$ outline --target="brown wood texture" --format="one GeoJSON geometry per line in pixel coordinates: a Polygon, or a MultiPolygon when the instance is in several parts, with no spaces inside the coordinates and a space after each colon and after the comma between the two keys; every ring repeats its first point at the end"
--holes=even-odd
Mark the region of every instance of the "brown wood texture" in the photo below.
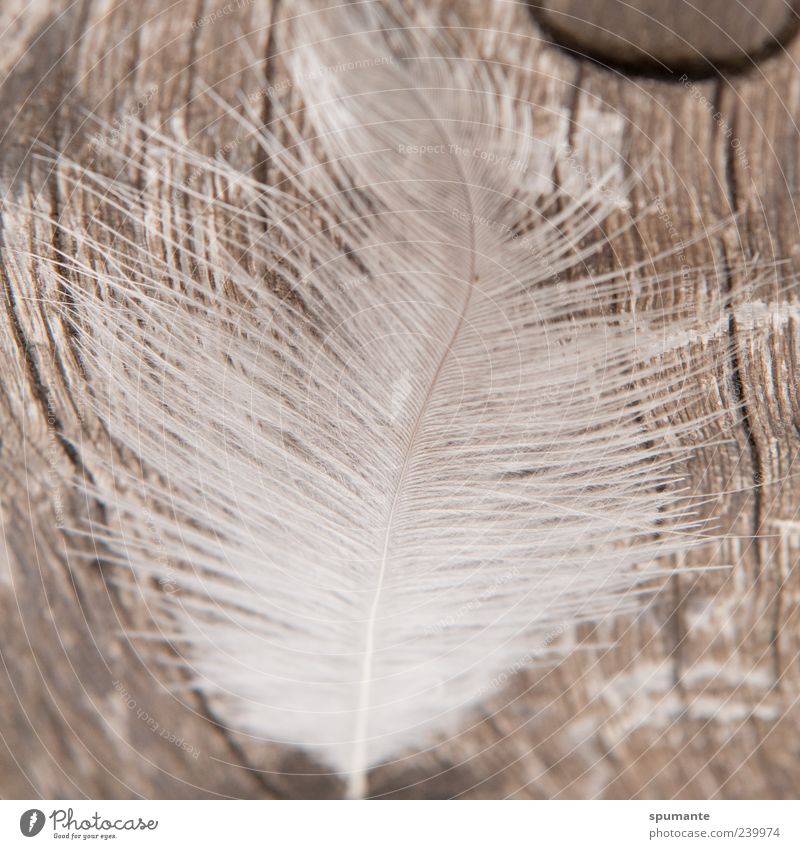
{"type": "MultiPolygon", "coordinates": [[[[675,276],[641,295],[671,298],[692,310],[733,293],[719,332],[693,346],[692,355],[709,367],[696,385],[695,413],[712,412],[705,446],[686,469],[693,490],[713,494],[706,508],[716,519],[715,538],[680,568],[638,615],[558,635],[565,657],[513,676],[450,737],[372,772],[371,794],[390,797],[601,798],[797,797],[800,787],[800,490],[796,462],[800,440],[798,288],[798,113],[800,109],[800,43],[794,40],[740,72],[702,80],[650,79],[600,67],[552,44],[523,3],[460,2],[445,10],[453,38],[478,40],[486,60],[527,68],[525,97],[533,106],[535,123],[599,168],[617,136],[628,174],[641,171],[628,197],[638,225],[618,236],[594,265],[598,271],[640,259],[675,276]],[[793,306],[764,317],[764,307],[789,300],[793,306]],[[701,575],[693,566],[730,566],[701,575]]],[[[104,505],[89,502],[63,482],[72,475],[100,475],[87,459],[107,437],[85,406],[86,391],[73,341],[50,305],[69,296],[69,273],[48,286],[19,245],[51,244],[54,254],[71,251],[30,211],[36,207],[55,217],[76,198],[39,155],[52,148],[92,162],[93,114],[124,124],[129,115],[156,127],[168,124],[209,154],[219,151],[269,181],[271,168],[251,142],[232,144],[237,127],[202,91],[209,84],[231,101],[258,88],[258,76],[236,42],[244,33],[269,80],[285,81],[270,2],[230,3],[231,11],[202,23],[224,3],[91,0],[29,4],[16,0],[0,10],[0,175],[4,194],[0,376],[3,546],[0,550],[0,794],[4,797],[336,797],[342,784],[301,754],[225,729],[186,682],[169,649],[130,635],[149,627],[139,594],[98,547],[71,531],[87,513],[102,519],[104,505]]],[[[577,179],[562,162],[557,180],[577,179]]],[[[787,21],[769,18],[775,32],[787,21]]],[[[603,27],[616,31],[612,14],[603,27]]]]}

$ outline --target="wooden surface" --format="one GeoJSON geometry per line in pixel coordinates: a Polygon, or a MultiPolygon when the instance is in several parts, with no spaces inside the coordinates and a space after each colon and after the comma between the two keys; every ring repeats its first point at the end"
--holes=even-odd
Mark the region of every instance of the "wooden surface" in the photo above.
{"type": "MultiPolygon", "coordinates": [[[[453,37],[479,40],[486,59],[530,68],[527,97],[539,125],[599,168],[616,144],[629,172],[643,170],[628,199],[640,225],[620,236],[597,263],[597,271],[641,257],[659,270],[705,267],[705,273],[658,287],[690,310],[731,292],[735,301],[717,332],[696,345],[692,355],[712,365],[697,388],[696,412],[714,412],[708,440],[686,472],[694,491],[715,494],[706,506],[719,534],[636,616],[562,636],[580,645],[557,664],[519,674],[452,737],[373,772],[371,794],[401,797],[724,797],[796,797],[800,788],[800,528],[797,453],[800,446],[798,250],[800,43],[791,40],[741,71],[695,81],[625,75],[550,44],[529,7],[515,3],[454,3],[453,37]],[[700,576],[691,566],[732,566],[700,576]],[[752,267],[782,261],[759,276],[752,267]]],[[[234,42],[244,32],[269,80],[285,81],[269,2],[243,3],[211,24],[197,24],[217,8],[212,2],[41,2],[15,0],[0,10],[0,170],[6,202],[3,212],[2,409],[2,547],[0,551],[0,795],[7,797],[338,797],[342,785],[300,754],[223,729],[208,706],[186,687],[169,648],[122,635],[147,629],[148,615],[134,586],[90,544],[69,531],[87,512],[102,521],[104,506],[80,498],[62,478],[97,474],[89,459],[104,443],[103,427],[86,411],[86,391],[73,342],[51,306],[69,297],[69,273],[55,287],[44,288],[34,260],[18,252],[36,239],[68,254],[70,249],[29,212],[36,206],[55,217],[80,202],[34,153],[50,146],[87,163],[96,155],[89,112],[123,125],[135,118],[179,132],[209,154],[219,151],[268,180],[271,172],[252,143],[232,143],[237,129],[201,91],[209,84],[230,101],[258,87],[258,75],[234,42]]],[[[766,28],[787,35],[791,22],[770,16],[766,28]]],[[[557,180],[587,179],[561,163],[557,180]]],[[[609,14],[603,26],[612,33],[629,25],[609,14]]]]}

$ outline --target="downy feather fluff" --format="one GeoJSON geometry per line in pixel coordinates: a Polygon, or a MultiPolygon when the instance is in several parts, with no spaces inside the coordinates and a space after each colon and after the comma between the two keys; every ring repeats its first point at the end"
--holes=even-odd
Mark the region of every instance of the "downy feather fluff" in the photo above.
{"type": "Polygon", "coordinates": [[[455,728],[503,674],[543,654],[552,634],[635,607],[642,580],[669,571],[668,557],[700,539],[675,471],[683,435],[696,424],[669,422],[663,411],[688,391],[683,370],[666,368],[659,354],[687,322],[657,305],[628,311],[638,267],[591,276],[585,264],[604,247],[603,230],[620,197],[602,178],[574,197],[555,186],[541,195],[541,176],[550,170],[531,106],[517,99],[515,72],[452,49],[436,27],[400,20],[381,5],[362,5],[303,15],[293,23],[288,63],[304,111],[289,116],[276,96],[273,126],[261,126],[248,100],[229,111],[268,158],[273,178],[268,186],[224,160],[195,153],[175,135],[138,127],[148,138],[123,165],[140,180],[108,179],[61,161],[61,174],[96,211],[88,228],[69,228],[75,288],[71,313],[99,410],[113,438],[140,459],[137,465],[109,462],[96,491],[117,518],[92,532],[139,577],[169,578],[175,592],[156,593],[194,677],[226,722],[254,734],[301,747],[348,779],[350,796],[365,795],[367,768],[455,728]]]}

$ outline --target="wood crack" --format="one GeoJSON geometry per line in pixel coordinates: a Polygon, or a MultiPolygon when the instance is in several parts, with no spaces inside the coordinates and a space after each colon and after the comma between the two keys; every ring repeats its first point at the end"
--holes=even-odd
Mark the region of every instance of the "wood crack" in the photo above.
{"type": "MultiPolygon", "coordinates": [[[[750,409],[742,373],[742,366],[738,343],[739,329],[733,304],[734,298],[734,283],[727,250],[724,241],[721,241],[722,253],[722,285],[728,301],[725,307],[727,314],[727,333],[729,354],[731,365],[731,383],[736,406],[740,413],[740,420],[748,449],[753,480],[752,537],[753,554],[756,565],[756,584],[760,581],[763,570],[761,549],[757,541],[763,521],[763,504],[762,487],[765,481],[762,452],[755,435],[753,414],[750,409]]],[[[739,207],[739,195],[731,147],[725,136],[721,134],[719,124],[715,119],[715,137],[722,140],[723,148],[725,182],[731,211],[736,212],[739,207]]],[[[721,113],[723,95],[726,83],[721,77],[717,83],[715,94],[715,113],[721,113]]],[[[733,110],[729,124],[734,136],[736,131],[736,110],[733,110]]]]}
{"type": "MultiPolygon", "coordinates": [[[[274,0],[270,13],[270,18],[268,26],[264,51],[265,55],[263,66],[263,75],[269,86],[272,84],[275,68],[275,38],[276,18],[279,13],[280,0],[274,0]]],[[[271,162],[269,155],[267,155],[260,146],[256,149],[262,153],[256,165],[254,171],[255,179],[265,185],[269,185],[269,173],[271,162]]],[[[265,128],[270,129],[273,119],[273,109],[272,98],[268,91],[263,94],[262,115],[262,121],[265,128]]],[[[268,229],[268,225],[265,220],[263,228],[268,229]]]]}

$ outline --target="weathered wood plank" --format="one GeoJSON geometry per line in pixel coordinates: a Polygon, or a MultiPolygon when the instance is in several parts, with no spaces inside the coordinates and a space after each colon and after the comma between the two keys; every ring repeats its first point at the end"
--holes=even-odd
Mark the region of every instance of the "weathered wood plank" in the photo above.
{"type": "MultiPolygon", "coordinates": [[[[553,637],[579,646],[561,661],[514,676],[450,739],[374,771],[371,790],[377,795],[506,797],[711,797],[794,796],[800,784],[799,708],[800,601],[797,454],[800,447],[798,309],[776,310],[798,269],[797,128],[800,47],[795,43],[742,76],[687,83],[629,77],[582,61],[546,43],[524,4],[455,4],[454,38],[480,38],[487,59],[531,68],[525,96],[534,107],[537,128],[600,166],[619,146],[629,172],[644,169],[629,198],[640,225],[620,236],[596,262],[598,271],[673,252],[653,265],[676,278],[641,296],[674,299],[692,310],[719,303],[719,292],[734,292],[736,307],[721,314],[718,334],[697,345],[692,355],[713,364],[715,380],[686,389],[696,411],[715,413],[707,434],[715,444],[701,451],[686,472],[695,491],[724,494],[707,505],[721,532],[638,616],[553,637]],[[756,257],[786,264],[754,281],[751,269],[756,257]],[[691,566],[731,564],[731,569],[699,575],[691,566]],[[685,266],[708,269],[682,278],[685,266]]],[[[2,61],[0,173],[11,204],[3,213],[2,403],[3,553],[0,563],[0,733],[0,793],[5,796],[322,796],[339,794],[341,786],[299,754],[222,728],[173,666],[174,649],[120,634],[152,630],[151,614],[124,573],[102,561],[102,552],[66,531],[88,513],[102,522],[104,505],[87,504],[59,481],[63,475],[101,473],[86,465],[84,446],[104,445],[104,430],[86,409],[80,365],[66,331],[47,304],[69,292],[68,277],[57,291],[45,290],[34,263],[9,254],[8,245],[30,244],[30,228],[47,244],[48,227],[25,212],[36,202],[52,216],[83,200],[30,154],[46,145],[105,168],[89,111],[124,128],[137,119],[181,133],[202,149],[270,175],[254,143],[237,140],[237,125],[201,92],[208,83],[233,104],[239,91],[258,94],[259,76],[237,43],[242,30],[261,69],[280,85],[285,78],[271,35],[271,3],[254,3],[205,23],[214,9],[206,2],[84,3],[49,4],[18,26],[2,61]]],[[[588,179],[561,163],[559,181],[588,179]]],[[[132,460],[112,445],[120,463],[132,460]]]]}

